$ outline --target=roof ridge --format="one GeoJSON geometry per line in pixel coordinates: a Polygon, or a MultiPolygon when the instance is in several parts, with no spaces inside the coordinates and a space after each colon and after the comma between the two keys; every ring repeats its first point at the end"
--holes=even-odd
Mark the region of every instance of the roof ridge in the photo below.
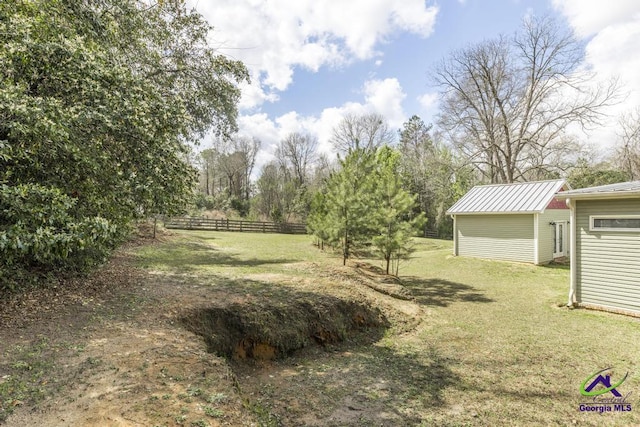
{"type": "Polygon", "coordinates": [[[475,187],[508,186],[531,184],[550,182],[559,182],[561,181],[566,183],[566,179],[560,178],[556,179],[545,180],[535,181],[516,182],[510,183],[500,183],[482,184],[478,184],[473,187],[475,187]]]}

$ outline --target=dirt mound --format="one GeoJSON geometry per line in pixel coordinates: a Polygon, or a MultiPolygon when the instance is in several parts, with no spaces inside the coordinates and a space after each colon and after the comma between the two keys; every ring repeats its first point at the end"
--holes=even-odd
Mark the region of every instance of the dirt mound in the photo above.
{"type": "Polygon", "coordinates": [[[294,351],[312,345],[325,345],[341,342],[360,332],[366,332],[366,337],[372,342],[379,339],[384,328],[390,324],[379,309],[369,307],[354,301],[346,301],[335,297],[317,294],[309,295],[292,295],[286,300],[234,303],[220,307],[210,307],[194,309],[180,319],[188,329],[204,338],[210,352],[238,360],[247,358],[265,360],[285,357],[294,351]]]}

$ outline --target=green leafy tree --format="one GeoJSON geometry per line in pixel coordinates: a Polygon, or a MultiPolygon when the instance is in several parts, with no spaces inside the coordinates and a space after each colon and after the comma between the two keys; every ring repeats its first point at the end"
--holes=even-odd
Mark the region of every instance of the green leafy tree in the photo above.
{"type": "Polygon", "coordinates": [[[624,182],[630,179],[628,172],[613,167],[607,163],[602,163],[594,165],[581,158],[576,166],[567,177],[567,181],[572,189],[577,189],[624,182]]]}
{"type": "Polygon", "coordinates": [[[20,284],[35,282],[35,278],[29,271],[42,269],[45,265],[48,269],[71,268],[83,271],[101,261],[113,244],[114,227],[101,217],[77,218],[73,215],[77,200],[62,193],[58,190],[36,184],[9,186],[2,184],[0,188],[0,241],[0,289],[5,288],[13,289],[20,284]]]}
{"type": "MultiPolygon", "coordinates": [[[[62,231],[74,251],[52,250],[53,257],[42,257],[34,251],[25,259],[12,244],[0,246],[0,260],[13,260],[15,268],[49,267],[62,263],[74,264],[69,254],[90,246],[82,224],[102,224],[99,239],[107,239],[102,233],[109,233],[108,243],[96,245],[95,259],[102,259],[108,247],[112,247],[126,234],[133,219],[164,213],[180,213],[193,193],[196,172],[188,163],[189,142],[197,139],[212,127],[221,135],[235,131],[236,107],[240,94],[237,83],[248,78],[243,64],[218,55],[208,45],[209,26],[199,14],[186,10],[182,1],[143,3],[133,0],[106,0],[98,2],[80,2],[73,0],[35,0],[15,2],[0,2],[0,176],[3,195],[33,200],[18,216],[0,215],[0,235],[10,241],[32,241],[39,232],[49,227],[47,215],[57,218],[55,228],[62,231]],[[45,215],[38,212],[38,201],[43,193],[53,205],[65,207],[45,215]]],[[[14,200],[5,202],[15,206],[22,201],[14,200]]]]}

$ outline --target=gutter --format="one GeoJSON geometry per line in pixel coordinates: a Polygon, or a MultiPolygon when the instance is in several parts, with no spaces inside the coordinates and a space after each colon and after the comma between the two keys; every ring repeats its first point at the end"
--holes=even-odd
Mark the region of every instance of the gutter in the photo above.
{"type": "Polygon", "coordinates": [[[570,194],[566,194],[558,193],[555,198],[559,198],[566,197],[575,200],[587,200],[610,199],[621,199],[636,198],[640,198],[640,191],[636,190],[631,191],[624,191],[602,192],[580,193],[570,194]]]}
{"type": "Polygon", "coordinates": [[[446,214],[451,216],[458,215],[502,215],[539,214],[544,213],[546,208],[541,210],[527,211],[475,211],[471,212],[459,211],[447,211],[446,214]]]}

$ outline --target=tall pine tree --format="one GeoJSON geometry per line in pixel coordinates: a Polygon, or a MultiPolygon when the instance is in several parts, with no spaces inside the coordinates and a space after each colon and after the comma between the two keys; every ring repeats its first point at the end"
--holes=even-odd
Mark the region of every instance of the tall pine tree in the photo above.
{"type": "Polygon", "coordinates": [[[403,189],[403,183],[399,172],[401,155],[397,150],[384,146],[377,152],[377,176],[375,212],[375,223],[377,232],[372,238],[372,242],[386,263],[386,271],[388,275],[392,259],[398,260],[409,253],[411,239],[424,224],[426,220],[423,213],[416,216],[411,215],[417,203],[416,198],[403,189]]]}
{"type": "Polygon", "coordinates": [[[415,196],[404,190],[399,170],[401,155],[397,150],[384,146],[375,151],[371,149],[357,149],[350,151],[346,158],[340,162],[340,170],[329,177],[324,193],[316,193],[309,218],[309,227],[311,232],[322,241],[327,241],[342,251],[343,264],[360,250],[373,245],[386,263],[387,275],[393,260],[397,260],[409,253],[411,239],[425,220],[423,213],[416,215],[414,211],[416,204],[415,196]]]}
{"type": "Polygon", "coordinates": [[[326,204],[327,211],[326,216],[327,235],[331,244],[342,249],[343,266],[349,257],[353,255],[353,251],[369,241],[374,233],[373,196],[375,192],[376,157],[374,150],[358,148],[350,152],[345,159],[340,162],[340,171],[332,175],[329,179],[327,187],[326,204]]]}

